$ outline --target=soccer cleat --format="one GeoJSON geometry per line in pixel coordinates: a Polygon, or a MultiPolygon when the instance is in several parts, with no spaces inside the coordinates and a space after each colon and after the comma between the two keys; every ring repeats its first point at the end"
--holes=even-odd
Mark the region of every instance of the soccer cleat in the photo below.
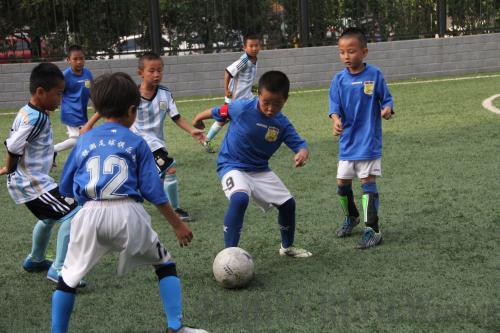
{"type": "Polygon", "coordinates": [[[283,248],[283,246],[281,246],[279,252],[280,256],[286,256],[296,258],[303,258],[312,256],[312,253],[304,249],[292,246],[291,246],[287,248],[283,248]]]}
{"type": "Polygon", "coordinates": [[[209,153],[215,153],[216,151],[216,150],[212,142],[210,141],[205,141],[203,144],[203,146],[206,152],[209,153]]]}
{"type": "Polygon", "coordinates": [[[32,260],[31,256],[29,256],[24,259],[22,266],[25,271],[30,272],[40,272],[49,270],[52,264],[52,261],[50,260],[45,259],[41,261],[37,262],[32,260]]]}
{"type": "MultiPolygon", "coordinates": [[[[47,273],[47,279],[55,283],[58,283],[59,278],[61,270],[56,269],[52,266],[51,266],[47,273]]],[[[78,288],[82,288],[86,286],[86,281],[82,279],[79,283],[77,287],[78,288]]]]}
{"type": "Polygon", "coordinates": [[[346,216],[341,226],[341,227],[336,230],[336,233],[338,237],[345,237],[350,236],[352,231],[356,225],[358,225],[360,221],[359,217],[350,216],[346,216]]]}
{"type": "Polygon", "coordinates": [[[186,222],[190,222],[194,221],[194,220],[191,215],[187,212],[180,208],[178,208],[174,210],[175,212],[179,217],[182,221],[186,222]]]}
{"type": "Polygon", "coordinates": [[[358,249],[365,249],[378,245],[382,242],[382,234],[379,230],[379,232],[375,232],[371,227],[366,227],[363,232],[362,236],[357,246],[358,249]]]}
{"type": "Polygon", "coordinates": [[[179,329],[175,330],[171,328],[169,328],[167,329],[167,333],[209,333],[208,331],[201,329],[184,326],[181,326],[179,329]]]}

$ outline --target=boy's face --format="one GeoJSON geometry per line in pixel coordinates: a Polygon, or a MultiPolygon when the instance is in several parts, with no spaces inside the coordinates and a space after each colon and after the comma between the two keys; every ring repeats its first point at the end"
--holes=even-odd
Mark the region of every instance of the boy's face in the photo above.
{"type": "Polygon", "coordinates": [[[72,51],[68,57],[68,61],[74,73],[82,73],[84,65],[85,65],[85,59],[84,55],[82,51],[72,51]]]}
{"type": "Polygon", "coordinates": [[[243,50],[249,55],[253,58],[255,58],[258,54],[261,48],[261,44],[259,39],[247,39],[245,45],[243,46],[243,50]]]}
{"type": "Polygon", "coordinates": [[[57,86],[47,91],[42,88],[43,87],[38,87],[35,92],[35,96],[39,104],[38,106],[45,110],[53,111],[60,105],[62,96],[65,86],[65,80],[60,80],[57,86]]]}
{"type": "Polygon", "coordinates": [[[359,70],[363,68],[363,59],[368,55],[368,50],[366,47],[362,47],[360,42],[358,38],[354,37],[344,37],[339,40],[338,47],[341,61],[345,64],[351,73],[355,73],[359,70]]]}
{"type": "Polygon", "coordinates": [[[162,79],[163,75],[163,64],[161,60],[158,59],[154,60],[144,60],[144,68],[138,70],[138,74],[142,77],[143,80],[146,85],[155,87],[159,85],[162,79]]]}
{"type": "Polygon", "coordinates": [[[271,92],[264,88],[259,92],[259,111],[268,117],[273,117],[281,111],[287,99],[279,93],[275,93],[271,92]]]}

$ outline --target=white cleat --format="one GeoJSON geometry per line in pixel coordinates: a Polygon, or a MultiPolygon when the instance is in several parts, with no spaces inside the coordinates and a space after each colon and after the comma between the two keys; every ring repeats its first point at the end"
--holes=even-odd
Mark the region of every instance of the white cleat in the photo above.
{"type": "Polygon", "coordinates": [[[278,253],[282,256],[286,256],[296,258],[304,258],[312,256],[312,253],[304,249],[292,246],[291,246],[287,248],[283,248],[282,245],[278,253]]]}

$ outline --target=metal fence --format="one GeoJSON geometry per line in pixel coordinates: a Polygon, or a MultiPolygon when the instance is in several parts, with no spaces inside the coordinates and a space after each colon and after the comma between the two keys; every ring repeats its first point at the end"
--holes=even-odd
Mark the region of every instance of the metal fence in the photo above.
{"type": "Polygon", "coordinates": [[[439,33],[438,4],[445,4],[446,9],[445,34],[451,36],[483,33],[500,32],[500,6],[497,0],[389,0],[385,1],[337,0],[124,0],[1,0],[0,5],[0,63],[24,61],[59,60],[65,57],[65,51],[70,44],[81,44],[89,58],[124,58],[133,57],[152,48],[151,27],[153,14],[159,18],[160,50],[162,54],[173,55],[235,51],[241,49],[243,35],[249,31],[261,33],[264,49],[328,45],[335,45],[343,28],[350,26],[358,26],[363,28],[371,42],[433,37],[439,33]],[[151,2],[156,2],[159,11],[151,11],[151,2]]]}

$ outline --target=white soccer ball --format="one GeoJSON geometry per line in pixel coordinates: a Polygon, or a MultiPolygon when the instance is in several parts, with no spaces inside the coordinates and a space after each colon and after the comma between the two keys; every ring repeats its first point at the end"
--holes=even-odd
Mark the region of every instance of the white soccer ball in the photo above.
{"type": "Polygon", "coordinates": [[[251,255],[246,251],[238,247],[229,247],[231,248],[226,248],[218,253],[213,262],[213,273],[216,280],[223,288],[243,288],[250,282],[254,274],[254,264],[251,255]]]}

